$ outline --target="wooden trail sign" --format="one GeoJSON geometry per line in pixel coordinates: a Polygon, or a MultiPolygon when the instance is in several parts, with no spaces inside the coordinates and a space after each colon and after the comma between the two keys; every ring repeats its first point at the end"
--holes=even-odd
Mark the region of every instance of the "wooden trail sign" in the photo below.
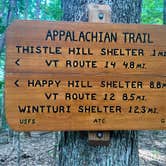
{"type": "Polygon", "coordinates": [[[7,29],[7,49],[6,72],[5,95],[5,107],[8,124],[14,129],[20,131],[45,130],[118,130],[141,129],[166,129],[166,54],[166,27],[158,25],[145,25],[94,23],[49,22],[35,21],[16,21],[7,29]]]}

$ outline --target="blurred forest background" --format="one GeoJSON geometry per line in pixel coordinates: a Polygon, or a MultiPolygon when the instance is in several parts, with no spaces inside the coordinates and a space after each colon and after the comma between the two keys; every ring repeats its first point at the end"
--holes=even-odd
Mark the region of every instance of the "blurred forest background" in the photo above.
{"type": "MultiPolygon", "coordinates": [[[[6,143],[10,141],[8,137],[13,135],[13,133],[6,123],[5,115],[4,110],[4,102],[3,98],[4,86],[4,78],[5,72],[4,74],[6,52],[5,51],[5,32],[7,28],[13,21],[17,19],[26,20],[51,20],[49,21],[56,20],[61,20],[63,13],[61,6],[61,1],[59,0],[0,0],[0,145],[4,145],[6,143]],[[7,136],[2,138],[2,134],[7,136]]],[[[166,0],[143,0],[142,9],[142,14],[141,23],[144,24],[166,24],[166,0]]],[[[157,135],[158,134],[162,132],[160,131],[156,131],[152,133],[157,135]]],[[[55,137],[54,133],[50,136],[55,139],[55,137]]],[[[142,152],[142,158],[144,154],[144,153],[148,153],[146,151],[142,152]]],[[[18,134],[17,136],[16,134],[17,142],[19,139],[18,134]]],[[[154,153],[158,156],[158,152],[154,151],[154,153]]],[[[0,166],[2,162],[6,162],[0,160],[0,166]]],[[[162,155],[161,160],[165,159],[162,155]]],[[[22,157],[29,158],[26,155],[22,157]]],[[[1,160],[1,151],[0,153],[0,158],[1,160]]],[[[13,140],[13,144],[15,144],[14,141],[16,140],[13,140]]],[[[13,153],[12,149],[10,153],[13,153]]],[[[19,148],[19,143],[18,146],[17,148],[19,148]]],[[[52,150],[51,152],[54,153],[52,150]]],[[[153,164],[156,165],[156,163],[153,164]]],[[[41,146],[40,144],[39,147],[41,146]]]]}

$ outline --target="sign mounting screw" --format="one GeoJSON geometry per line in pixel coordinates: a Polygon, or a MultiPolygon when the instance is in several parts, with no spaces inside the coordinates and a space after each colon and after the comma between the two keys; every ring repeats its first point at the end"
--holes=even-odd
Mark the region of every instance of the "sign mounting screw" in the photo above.
{"type": "Polygon", "coordinates": [[[103,136],[103,132],[99,131],[101,132],[97,132],[96,135],[100,140],[103,136]]]}
{"type": "Polygon", "coordinates": [[[103,21],[104,15],[103,13],[99,13],[98,16],[98,17],[101,21],[102,19],[103,21]]]}

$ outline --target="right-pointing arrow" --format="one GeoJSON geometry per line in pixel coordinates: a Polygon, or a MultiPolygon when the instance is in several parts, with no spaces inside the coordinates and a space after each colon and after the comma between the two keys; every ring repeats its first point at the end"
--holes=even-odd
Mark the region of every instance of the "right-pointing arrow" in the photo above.
{"type": "Polygon", "coordinates": [[[15,63],[18,67],[20,64],[19,65],[20,58],[16,60],[15,63]]]}
{"type": "Polygon", "coordinates": [[[15,83],[16,86],[19,87],[19,83],[18,85],[19,80],[16,80],[15,83]]]}

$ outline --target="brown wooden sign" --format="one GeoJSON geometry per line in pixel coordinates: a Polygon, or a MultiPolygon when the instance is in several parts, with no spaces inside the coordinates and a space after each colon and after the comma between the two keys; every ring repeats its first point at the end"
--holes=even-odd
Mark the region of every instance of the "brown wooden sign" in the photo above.
{"type": "Polygon", "coordinates": [[[21,131],[44,130],[118,130],[141,129],[166,129],[166,40],[165,36],[166,32],[166,26],[152,25],[139,25],[96,23],[47,22],[37,21],[16,21],[7,29],[7,49],[5,95],[5,107],[8,124],[15,130],[21,131]]]}

